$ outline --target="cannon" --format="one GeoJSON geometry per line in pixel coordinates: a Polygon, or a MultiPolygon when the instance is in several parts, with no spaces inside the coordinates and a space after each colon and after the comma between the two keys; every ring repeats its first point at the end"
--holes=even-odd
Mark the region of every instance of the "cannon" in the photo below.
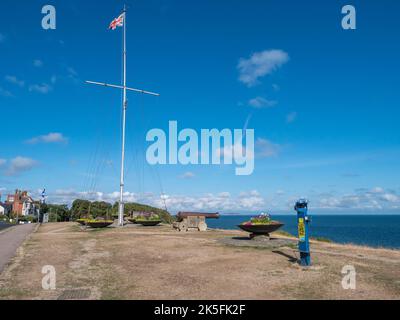
{"type": "Polygon", "coordinates": [[[182,230],[186,232],[192,230],[202,231],[206,231],[207,229],[206,219],[219,219],[219,213],[208,213],[186,212],[179,212],[176,217],[177,217],[177,221],[173,223],[173,227],[177,230],[182,232],[182,230]]]}

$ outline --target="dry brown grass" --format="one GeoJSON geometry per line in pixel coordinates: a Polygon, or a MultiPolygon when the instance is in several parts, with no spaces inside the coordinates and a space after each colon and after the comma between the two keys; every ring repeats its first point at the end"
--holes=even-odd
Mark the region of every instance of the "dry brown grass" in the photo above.
{"type": "Polygon", "coordinates": [[[20,249],[16,258],[0,277],[0,299],[57,299],[66,289],[90,289],[90,299],[363,299],[400,299],[400,251],[316,242],[312,244],[314,266],[308,269],[301,268],[293,262],[296,252],[288,247],[273,251],[254,248],[225,246],[216,240],[222,237],[245,235],[239,231],[229,231],[215,230],[203,233],[177,233],[168,226],[156,228],[131,227],[122,229],[109,228],[96,231],[83,231],[73,223],[44,224],[20,249]],[[46,291],[41,288],[42,273],[41,268],[45,265],[53,265],[57,272],[57,291],[46,291]],[[354,265],[357,273],[357,290],[342,290],[342,266],[354,265]]]}

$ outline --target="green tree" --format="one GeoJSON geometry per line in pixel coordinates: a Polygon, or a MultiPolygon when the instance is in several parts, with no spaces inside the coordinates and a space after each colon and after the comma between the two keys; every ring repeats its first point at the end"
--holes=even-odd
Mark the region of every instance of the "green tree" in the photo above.
{"type": "Polygon", "coordinates": [[[71,215],[75,220],[77,219],[84,218],[88,217],[90,213],[89,212],[90,206],[90,202],[91,201],[78,199],[74,201],[71,208],[71,215]]]}
{"type": "MultiPolygon", "coordinates": [[[[124,212],[125,215],[130,215],[134,212],[140,212],[153,213],[159,215],[162,221],[162,222],[171,224],[174,220],[174,219],[168,211],[147,205],[136,203],[125,203],[125,207],[124,212]]],[[[113,215],[116,216],[118,215],[118,208],[119,204],[117,201],[113,206],[113,215]]]]}
{"type": "Polygon", "coordinates": [[[71,214],[71,213],[67,205],[59,205],[47,204],[46,213],[49,213],[49,221],[52,222],[60,222],[69,221],[71,214]]]}
{"type": "Polygon", "coordinates": [[[90,215],[95,219],[99,217],[108,218],[110,218],[106,216],[111,216],[112,214],[112,205],[109,203],[103,201],[99,202],[100,201],[95,201],[90,204],[90,215]]]}

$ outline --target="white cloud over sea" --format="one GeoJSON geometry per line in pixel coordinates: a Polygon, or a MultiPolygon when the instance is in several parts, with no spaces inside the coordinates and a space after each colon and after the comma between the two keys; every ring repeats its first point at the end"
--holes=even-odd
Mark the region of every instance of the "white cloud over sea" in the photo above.
{"type": "MultiPolygon", "coordinates": [[[[224,213],[255,213],[263,211],[293,213],[293,205],[302,195],[291,194],[283,190],[278,190],[269,194],[261,194],[258,190],[242,191],[235,194],[225,191],[217,193],[206,193],[198,195],[168,194],[143,193],[125,192],[125,201],[142,203],[161,208],[167,207],[170,212],[175,212],[183,210],[200,211],[216,211],[224,213]]],[[[352,192],[340,194],[334,193],[310,193],[309,199],[310,203],[310,211],[314,214],[327,212],[342,213],[370,212],[375,213],[400,210],[400,192],[377,187],[370,189],[357,189],[352,192]]],[[[113,203],[119,200],[119,191],[107,193],[99,191],[89,192],[82,192],[71,189],[61,189],[53,192],[48,191],[48,203],[71,205],[74,199],[84,199],[94,201],[105,201],[113,203]]],[[[35,198],[40,198],[41,190],[31,192],[35,198]]]]}

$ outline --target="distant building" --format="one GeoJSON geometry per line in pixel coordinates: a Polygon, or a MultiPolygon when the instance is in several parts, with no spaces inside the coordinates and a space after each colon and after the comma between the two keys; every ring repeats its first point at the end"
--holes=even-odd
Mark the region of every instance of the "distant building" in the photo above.
{"type": "Polygon", "coordinates": [[[4,215],[9,216],[12,211],[12,205],[11,205],[4,203],[0,202],[0,215],[4,215]]]}
{"type": "Polygon", "coordinates": [[[11,205],[12,209],[12,212],[20,216],[24,216],[33,215],[38,216],[39,214],[39,207],[38,203],[34,201],[27,191],[23,191],[17,190],[16,189],[15,194],[7,196],[6,205],[11,205]]]}

